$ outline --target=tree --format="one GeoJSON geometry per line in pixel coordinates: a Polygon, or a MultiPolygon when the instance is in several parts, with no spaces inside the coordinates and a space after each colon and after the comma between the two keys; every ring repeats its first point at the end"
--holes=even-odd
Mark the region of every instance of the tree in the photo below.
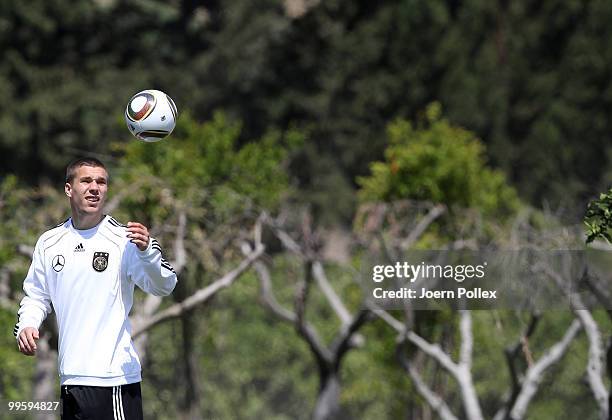
{"type": "Polygon", "coordinates": [[[584,222],[587,228],[587,233],[586,243],[588,244],[601,237],[611,244],[612,238],[610,231],[612,227],[612,188],[608,192],[600,194],[598,199],[590,201],[587,207],[584,218],[584,222]]]}
{"type": "Polygon", "coordinates": [[[452,209],[458,207],[479,209],[487,216],[492,214],[509,215],[518,208],[518,199],[515,191],[509,187],[503,174],[498,170],[490,169],[486,164],[484,147],[473,133],[451,125],[447,120],[442,118],[439,104],[432,104],[425,110],[423,121],[414,128],[410,122],[405,120],[397,120],[388,126],[389,145],[385,151],[385,161],[371,163],[371,175],[357,179],[362,188],[359,193],[362,201],[381,201],[388,202],[406,199],[439,203],[452,209]]]}

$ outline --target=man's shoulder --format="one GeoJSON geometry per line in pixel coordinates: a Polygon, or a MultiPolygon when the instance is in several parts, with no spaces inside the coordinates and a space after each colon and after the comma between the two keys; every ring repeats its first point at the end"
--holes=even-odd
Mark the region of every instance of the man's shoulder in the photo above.
{"type": "Polygon", "coordinates": [[[44,232],[40,236],[38,240],[38,244],[43,245],[47,244],[51,241],[61,238],[62,234],[67,233],[69,228],[70,222],[70,217],[61,222],[57,224],[44,232]]]}
{"type": "Polygon", "coordinates": [[[102,223],[105,223],[110,226],[113,227],[117,228],[124,229],[128,226],[118,221],[113,217],[109,215],[107,215],[106,220],[102,223]]]}
{"type": "Polygon", "coordinates": [[[108,232],[112,235],[116,236],[122,239],[125,239],[125,231],[127,227],[126,225],[118,221],[113,217],[108,214],[102,222],[101,230],[108,232]]]}
{"type": "Polygon", "coordinates": [[[70,222],[70,218],[68,218],[63,221],[48,229],[42,234],[40,236],[40,240],[46,240],[64,232],[69,229],[70,222]]]}

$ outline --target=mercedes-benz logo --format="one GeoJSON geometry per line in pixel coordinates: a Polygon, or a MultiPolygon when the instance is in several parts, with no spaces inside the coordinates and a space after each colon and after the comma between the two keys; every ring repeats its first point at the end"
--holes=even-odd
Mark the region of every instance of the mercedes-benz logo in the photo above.
{"type": "Polygon", "coordinates": [[[53,269],[57,272],[61,271],[64,267],[65,263],[65,258],[61,255],[57,255],[53,258],[52,263],[52,265],[53,269]]]}

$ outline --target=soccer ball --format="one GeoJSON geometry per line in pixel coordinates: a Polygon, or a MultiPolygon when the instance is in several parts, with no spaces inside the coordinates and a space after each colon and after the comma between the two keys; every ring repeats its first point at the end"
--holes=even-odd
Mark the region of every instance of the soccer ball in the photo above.
{"type": "Polygon", "coordinates": [[[144,90],[134,95],[128,102],[125,112],[125,118],[128,128],[132,134],[140,140],[147,142],[153,142],[160,141],[171,133],[176,125],[177,113],[177,109],[175,103],[168,95],[161,91],[157,90],[144,90]]]}

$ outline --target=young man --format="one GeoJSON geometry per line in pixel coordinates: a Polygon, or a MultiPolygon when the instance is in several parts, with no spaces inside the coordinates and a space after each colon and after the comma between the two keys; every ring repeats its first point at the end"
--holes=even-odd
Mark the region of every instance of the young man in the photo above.
{"type": "Polygon", "coordinates": [[[26,295],[20,303],[18,324],[14,327],[19,349],[25,355],[34,356],[39,335],[38,328],[54,306],[59,328],[59,370],[61,387],[62,419],[142,419],[142,406],[140,389],[141,373],[140,363],[131,339],[128,315],[132,306],[135,284],[146,292],[159,296],[167,296],[174,289],[177,279],[173,269],[163,257],[159,243],[150,237],[146,227],[136,222],[130,222],[125,226],[103,212],[108,186],[108,174],[102,162],[93,158],[82,158],[69,164],[66,171],[65,191],[71,206],[71,218],[40,236],[36,244],[31,265],[23,286],[26,295]]]}

